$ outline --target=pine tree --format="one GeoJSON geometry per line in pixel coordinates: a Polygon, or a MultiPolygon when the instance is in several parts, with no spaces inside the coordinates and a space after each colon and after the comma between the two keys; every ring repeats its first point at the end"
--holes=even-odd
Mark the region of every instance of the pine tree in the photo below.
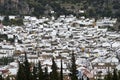
{"type": "Polygon", "coordinates": [[[0,76],[0,80],[4,80],[1,74],[0,76]]]}
{"type": "Polygon", "coordinates": [[[6,80],[10,80],[9,74],[6,79],[6,80]]]}
{"type": "Polygon", "coordinates": [[[24,68],[23,64],[19,63],[19,68],[16,76],[16,80],[26,80],[26,78],[24,68]]]}
{"type": "Polygon", "coordinates": [[[48,68],[46,65],[44,74],[45,80],[49,80],[48,68]]]}
{"type": "Polygon", "coordinates": [[[33,70],[32,74],[33,72],[33,80],[37,80],[37,69],[34,65],[33,70]]]}
{"type": "Polygon", "coordinates": [[[112,80],[118,80],[118,76],[117,71],[115,68],[113,72],[112,80]]]}
{"type": "Polygon", "coordinates": [[[120,79],[120,71],[118,71],[118,79],[120,79]]]}
{"type": "Polygon", "coordinates": [[[11,24],[10,23],[9,16],[8,15],[4,17],[3,22],[2,20],[3,25],[7,26],[11,24]]]}
{"type": "Polygon", "coordinates": [[[54,60],[54,57],[52,60],[52,68],[51,66],[52,72],[50,74],[50,80],[59,80],[59,78],[57,70],[57,66],[54,60]]]}
{"type": "Polygon", "coordinates": [[[42,76],[44,76],[43,72],[40,61],[39,60],[38,67],[38,76],[39,80],[43,80],[44,77],[42,76]]]}
{"type": "Polygon", "coordinates": [[[2,80],[3,79],[1,74],[0,76],[0,80],[2,80]]]}
{"type": "Polygon", "coordinates": [[[27,58],[27,54],[25,52],[25,57],[24,68],[25,72],[26,80],[31,80],[31,76],[30,65],[27,58]]]}
{"type": "Polygon", "coordinates": [[[83,75],[81,80],[84,80],[83,75]]]}
{"type": "Polygon", "coordinates": [[[104,80],[112,80],[112,74],[108,71],[107,75],[105,76],[104,80]]]}
{"type": "Polygon", "coordinates": [[[87,76],[87,80],[91,80],[88,78],[87,76]]]}
{"type": "Polygon", "coordinates": [[[72,56],[71,61],[72,62],[71,69],[71,80],[78,80],[77,76],[76,69],[75,59],[74,52],[72,52],[72,56]]]}
{"type": "Polygon", "coordinates": [[[62,58],[61,61],[61,67],[60,76],[60,80],[63,80],[63,67],[62,58]]]}

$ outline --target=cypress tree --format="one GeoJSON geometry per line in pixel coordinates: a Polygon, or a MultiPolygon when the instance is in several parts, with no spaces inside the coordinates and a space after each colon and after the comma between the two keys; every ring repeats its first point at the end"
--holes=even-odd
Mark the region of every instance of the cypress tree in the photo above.
{"type": "Polygon", "coordinates": [[[112,74],[109,72],[108,72],[104,79],[105,80],[112,80],[112,74]]]}
{"type": "Polygon", "coordinates": [[[71,70],[71,80],[78,80],[76,70],[77,72],[76,68],[75,59],[74,52],[72,52],[71,63],[72,61],[71,70]]]}
{"type": "Polygon", "coordinates": [[[91,80],[88,78],[87,76],[87,80],[91,80]]]}
{"type": "Polygon", "coordinates": [[[46,65],[44,74],[45,80],[49,80],[48,68],[46,65]]]}
{"type": "Polygon", "coordinates": [[[26,80],[26,78],[24,68],[23,64],[19,63],[19,68],[16,76],[16,80],[26,80]]]}
{"type": "Polygon", "coordinates": [[[120,79],[120,71],[118,71],[118,79],[120,79]]]}
{"type": "Polygon", "coordinates": [[[115,68],[113,72],[112,80],[118,80],[118,76],[117,71],[115,68]]]}
{"type": "Polygon", "coordinates": [[[63,67],[62,58],[61,61],[61,67],[60,76],[60,80],[63,80],[63,67]]]}
{"type": "Polygon", "coordinates": [[[33,76],[33,80],[37,80],[37,69],[34,65],[33,69],[33,73],[32,71],[33,76]]]}
{"type": "Polygon", "coordinates": [[[24,68],[25,72],[26,80],[31,80],[31,76],[30,65],[28,61],[26,51],[25,53],[25,57],[24,68]]]}
{"type": "Polygon", "coordinates": [[[83,75],[81,80],[84,80],[83,75]]]}
{"type": "Polygon", "coordinates": [[[0,80],[2,80],[3,79],[1,74],[0,76],[0,80]]]}
{"type": "Polygon", "coordinates": [[[39,79],[37,80],[43,80],[44,76],[43,72],[40,61],[39,60],[38,67],[38,77],[39,79]]]}
{"type": "Polygon", "coordinates": [[[9,74],[6,79],[6,80],[10,80],[9,74]]]}
{"type": "Polygon", "coordinates": [[[4,80],[1,74],[0,76],[0,80],[4,80]]]}
{"type": "Polygon", "coordinates": [[[54,60],[54,58],[52,58],[52,68],[51,66],[52,72],[50,74],[50,80],[59,80],[59,78],[57,70],[57,66],[54,60]]]}
{"type": "Polygon", "coordinates": [[[7,26],[11,24],[10,23],[9,16],[8,15],[4,17],[3,22],[2,20],[3,25],[7,26]]]}

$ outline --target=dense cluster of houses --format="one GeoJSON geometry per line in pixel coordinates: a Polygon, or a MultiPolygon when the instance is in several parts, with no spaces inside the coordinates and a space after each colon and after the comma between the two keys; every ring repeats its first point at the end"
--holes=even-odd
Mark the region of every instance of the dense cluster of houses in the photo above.
{"type": "MultiPolygon", "coordinates": [[[[39,19],[35,17],[28,16],[24,16],[24,25],[22,26],[13,26],[15,25],[9,26],[4,26],[0,23],[0,34],[7,34],[8,38],[15,38],[14,44],[6,41],[7,40],[0,42],[0,57],[4,57],[5,56],[9,57],[13,57],[17,60],[22,61],[24,60],[24,51],[27,52],[28,60],[31,63],[38,63],[38,61],[41,61],[42,67],[48,66],[48,72],[51,72],[52,58],[53,57],[54,57],[58,67],[58,72],[61,66],[60,64],[60,60],[62,57],[63,61],[63,71],[64,75],[68,75],[70,73],[69,68],[71,64],[71,53],[74,52],[75,54],[76,59],[77,69],[81,75],[77,75],[80,77],[84,75],[90,78],[99,78],[99,75],[103,76],[101,77],[103,78],[105,74],[109,71],[113,71],[114,68],[120,69],[119,59],[120,55],[119,56],[120,50],[120,32],[116,32],[116,31],[112,32],[108,31],[106,27],[103,26],[112,26],[116,23],[117,19],[106,18],[102,19],[96,21],[94,18],[92,19],[82,17],[78,19],[74,16],[73,15],[67,16],[63,15],[56,19],[53,17],[49,18],[43,17],[39,19]],[[22,41],[22,44],[18,43],[18,39],[22,41]],[[101,26],[104,28],[99,28],[99,26],[101,26]]],[[[4,66],[0,66],[0,73],[8,74],[11,75],[15,75],[18,69],[17,62],[18,61],[16,61],[4,66]],[[11,68],[12,65],[15,68],[11,68]]],[[[16,17],[11,17],[14,18],[16,17]]]]}

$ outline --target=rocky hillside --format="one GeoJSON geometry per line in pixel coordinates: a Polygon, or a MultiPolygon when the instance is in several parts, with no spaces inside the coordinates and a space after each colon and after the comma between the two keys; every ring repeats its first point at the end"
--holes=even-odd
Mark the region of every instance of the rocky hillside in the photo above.
{"type": "Polygon", "coordinates": [[[0,14],[3,15],[13,14],[16,15],[33,15],[37,16],[44,15],[49,15],[49,16],[51,15],[50,11],[53,10],[57,13],[53,14],[57,16],[61,14],[63,14],[68,15],[66,14],[71,14],[71,13],[78,16],[81,15],[81,14],[80,14],[75,10],[81,10],[79,9],[85,10],[85,14],[82,14],[83,15],[89,17],[103,17],[105,16],[110,17],[108,16],[115,17],[120,17],[120,0],[0,0],[0,14]],[[67,6],[68,5],[70,6],[67,6]]]}
{"type": "Polygon", "coordinates": [[[28,3],[24,0],[0,0],[0,13],[4,15],[5,14],[30,14],[30,11],[28,3]]]}

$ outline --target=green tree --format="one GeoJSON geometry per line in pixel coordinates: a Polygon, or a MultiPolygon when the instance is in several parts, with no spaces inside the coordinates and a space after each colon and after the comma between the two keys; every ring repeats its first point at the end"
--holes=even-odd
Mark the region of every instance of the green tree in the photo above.
{"type": "Polygon", "coordinates": [[[119,80],[117,70],[115,68],[113,72],[112,80],[119,80]]]}
{"type": "Polygon", "coordinates": [[[46,65],[44,75],[45,80],[49,80],[48,68],[46,65]]]}
{"type": "Polygon", "coordinates": [[[20,18],[16,20],[16,25],[20,26],[23,25],[23,20],[24,19],[20,18]]]}
{"type": "Polygon", "coordinates": [[[110,7],[107,8],[106,7],[103,15],[103,16],[110,17],[112,16],[112,11],[110,7]]]}
{"type": "Polygon", "coordinates": [[[51,66],[52,72],[50,74],[50,80],[59,80],[59,78],[57,70],[57,66],[54,60],[54,58],[52,58],[52,68],[51,66]]]}
{"type": "Polygon", "coordinates": [[[16,76],[16,80],[26,80],[26,78],[24,69],[24,65],[23,64],[19,62],[19,68],[16,76]]]}
{"type": "Polygon", "coordinates": [[[76,62],[74,52],[72,52],[71,63],[72,61],[71,70],[71,80],[78,80],[76,70],[77,72],[76,68],[76,65],[75,60],[76,62]]]}
{"type": "Polygon", "coordinates": [[[28,63],[27,54],[25,51],[25,55],[24,68],[25,72],[26,80],[31,80],[31,75],[30,66],[31,68],[29,61],[28,63]]]}
{"type": "Polygon", "coordinates": [[[81,80],[84,80],[83,75],[81,80]]]}
{"type": "Polygon", "coordinates": [[[33,69],[33,73],[32,71],[33,76],[33,80],[37,80],[37,67],[34,66],[33,69]]]}
{"type": "Polygon", "coordinates": [[[120,24],[118,27],[119,31],[120,29],[120,24]]]}
{"type": "Polygon", "coordinates": [[[87,80],[91,80],[88,78],[87,76],[87,80]]]}
{"type": "Polygon", "coordinates": [[[112,80],[112,74],[108,71],[107,75],[105,76],[104,80],[112,80]]]}
{"type": "Polygon", "coordinates": [[[34,4],[33,3],[34,9],[33,15],[35,15],[38,19],[40,15],[44,15],[45,8],[41,3],[37,2],[34,4]]]}
{"type": "Polygon", "coordinates": [[[120,71],[118,71],[118,79],[120,79],[120,71]]]}
{"type": "Polygon", "coordinates": [[[10,22],[12,25],[16,25],[19,26],[23,25],[23,19],[21,18],[17,18],[19,19],[11,19],[10,22]]]}
{"type": "Polygon", "coordinates": [[[62,58],[61,61],[61,67],[60,76],[60,80],[63,80],[63,67],[62,58]]]}
{"type": "Polygon", "coordinates": [[[4,80],[1,74],[0,76],[0,80],[4,80]]]}
{"type": "Polygon", "coordinates": [[[38,67],[38,76],[39,80],[42,80],[44,77],[43,70],[42,69],[41,62],[39,60],[38,67]]]}
{"type": "Polygon", "coordinates": [[[4,26],[5,25],[6,26],[10,25],[10,23],[9,16],[5,16],[2,22],[4,26]]]}
{"type": "Polygon", "coordinates": [[[88,10],[88,13],[89,17],[95,17],[96,16],[94,8],[92,8],[88,10]]]}
{"type": "Polygon", "coordinates": [[[10,76],[8,75],[6,79],[6,80],[10,80],[10,76]]]}
{"type": "Polygon", "coordinates": [[[2,61],[2,65],[7,65],[9,63],[14,61],[14,59],[10,57],[3,57],[1,58],[0,59],[1,63],[2,61]]]}

